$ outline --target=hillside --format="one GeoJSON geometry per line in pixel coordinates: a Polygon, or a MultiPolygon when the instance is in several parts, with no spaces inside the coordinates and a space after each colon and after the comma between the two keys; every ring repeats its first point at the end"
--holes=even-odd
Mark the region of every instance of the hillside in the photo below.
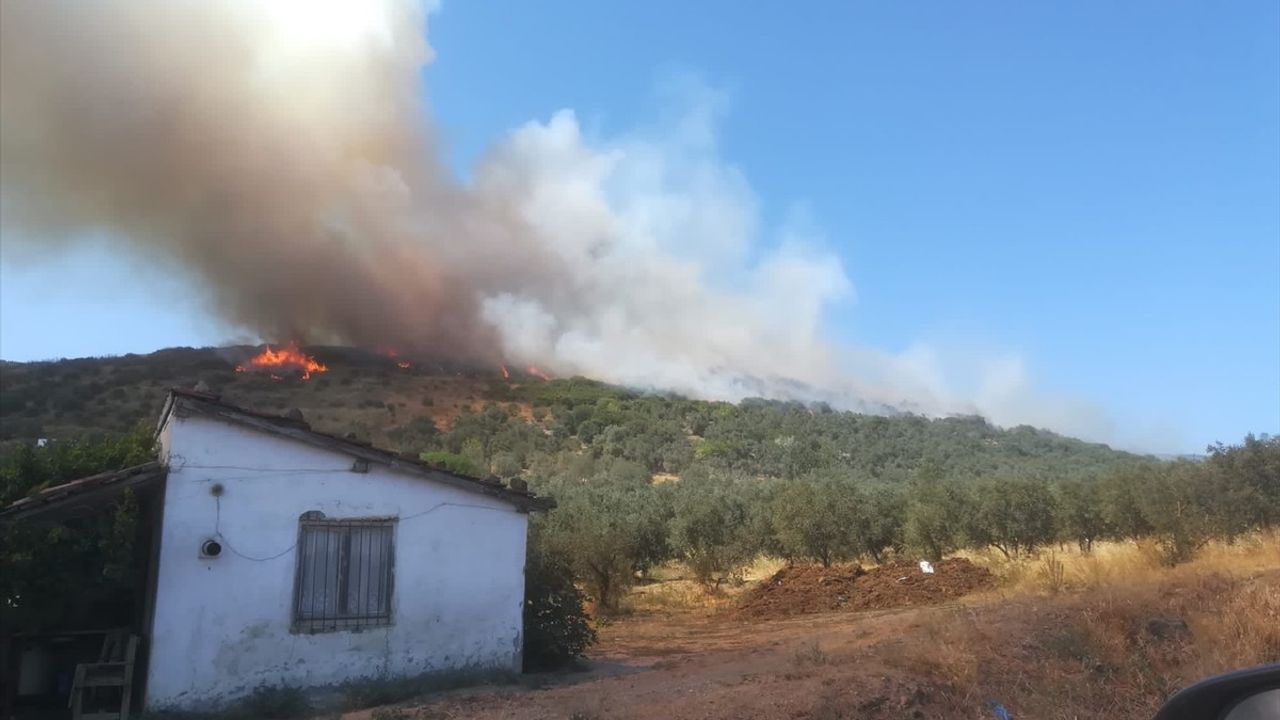
{"type": "Polygon", "coordinates": [[[500,368],[474,369],[438,363],[412,363],[407,369],[399,366],[405,360],[361,350],[333,346],[306,349],[329,369],[304,381],[296,372],[275,379],[268,373],[236,372],[236,368],[261,348],[235,346],[218,348],[170,348],[148,354],[24,363],[4,362],[0,367],[0,439],[63,438],[106,432],[127,432],[156,420],[169,387],[190,387],[201,381],[233,403],[271,413],[298,407],[317,429],[343,434],[351,432],[382,445],[398,447],[396,431],[425,419],[446,428],[463,408],[481,409],[489,399],[503,393],[500,368]]]}
{"type": "Polygon", "coordinates": [[[635,393],[582,379],[546,380],[533,373],[507,369],[415,360],[351,348],[313,347],[305,350],[327,369],[305,380],[297,373],[236,372],[259,348],[240,346],[220,348],[171,348],[149,354],[25,363],[4,362],[0,369],[0,439],[69,438],[93,434],[126,432],[155,421],[168,388],[203,382],[232,402],[272,413],[298,407],[316,429],[342,434],[351,433],[380,445],[413,452],[436,448],[464,454],[502,475],[528,468],[538,455],[586,447],[596,455],[632,459],[658,476],[682,473],[694,466],[759,476],[795,477],[815,468],[845,468],[872,479],[896,481],[929,466],[950,475],[1020,474],[1054,479],[1092,476],[1135,458],[1131,455],[1029,427],[998,429],[976,417],[929,419],[912,415],[872,416],[756,399],[733,405],[635,393]]]}

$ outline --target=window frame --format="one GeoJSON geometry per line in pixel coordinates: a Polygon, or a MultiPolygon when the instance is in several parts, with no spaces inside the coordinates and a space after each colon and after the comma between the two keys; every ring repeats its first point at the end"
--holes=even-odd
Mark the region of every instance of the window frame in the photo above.
{"type": "MultiPolygon", "coordinates": [[[[366,629],[394,625],[395,548],[398,517],[384,517],[329,518],[319,511],[308,511],[299,517],[291,609],[291,632],[298,634],[312,634],[360,631],[366,629]],[[331,616],[303,617],[304,575],[307,571],[307,530],[324,529],[339,529],[348,531],[355,528],[386,528],[386,552],[382,560],[384,580],[385,612],[374,615],[365,614],[357,615],[339,612],[331,616]]],[[[350,583],[350,551],[348,546],[337,576],[339,604],[345,602],[350,583]]]]}

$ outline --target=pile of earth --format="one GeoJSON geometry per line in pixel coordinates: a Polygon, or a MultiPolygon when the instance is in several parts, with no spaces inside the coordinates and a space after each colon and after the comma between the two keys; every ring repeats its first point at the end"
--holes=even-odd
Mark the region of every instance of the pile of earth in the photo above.
{"type": "Polygon", "coordinates": [[[995,579],[988,570],[961,557],[935,562],[933,574],[925,573],[917,563],[893,562],[866,569],[858,565],[826,568],[815,565],[792,565],[783,568],[759,586],[745,593],[737,609],[739,616],[748,619],[763,619],[839,610],[869,610],[937,604],[992,585],[995,579]]]}

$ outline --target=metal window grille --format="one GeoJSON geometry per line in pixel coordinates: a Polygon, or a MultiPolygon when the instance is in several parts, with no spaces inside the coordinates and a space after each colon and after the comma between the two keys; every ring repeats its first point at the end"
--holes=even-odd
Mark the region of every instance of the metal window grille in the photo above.
{"type": "Polygon", "coordinates": [[[329,520],[304,516],[300,524],[295,582],[293,624],[296,632],[321,632],[356,629],[391,624],[391,600],[394,576],[394,520],[382,519],[329,520]]]}

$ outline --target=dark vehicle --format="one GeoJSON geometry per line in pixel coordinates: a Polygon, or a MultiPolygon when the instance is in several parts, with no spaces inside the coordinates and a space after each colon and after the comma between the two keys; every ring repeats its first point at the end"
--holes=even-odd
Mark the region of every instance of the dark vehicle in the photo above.
{"type": "Polygon", "coordinates": [[[1280,720],[1280,664],[1271,664],[1210,677],[1180,691],[1169,700],[1156,716],[1155,720],[1280,720]]]}

